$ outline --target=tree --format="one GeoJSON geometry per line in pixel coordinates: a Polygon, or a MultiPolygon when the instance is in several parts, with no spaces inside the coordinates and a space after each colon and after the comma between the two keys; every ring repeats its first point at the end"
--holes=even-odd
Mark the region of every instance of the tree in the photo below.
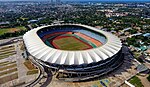
{"type": "Polygon", "coordinates": [[[150,83],[150,73],[149,76],[148,75],[147,79],[150,83]]]}

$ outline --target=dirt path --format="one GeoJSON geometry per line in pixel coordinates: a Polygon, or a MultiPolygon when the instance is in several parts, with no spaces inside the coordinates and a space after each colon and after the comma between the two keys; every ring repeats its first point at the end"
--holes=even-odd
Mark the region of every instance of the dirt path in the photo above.
{"type": "Polygon", "coordinates": [[[150,83],[147,79],[146,77],[149,75],[145,76],[137,76],[141,81],[144,86],[145,87],[150,87],[150,83]]]}

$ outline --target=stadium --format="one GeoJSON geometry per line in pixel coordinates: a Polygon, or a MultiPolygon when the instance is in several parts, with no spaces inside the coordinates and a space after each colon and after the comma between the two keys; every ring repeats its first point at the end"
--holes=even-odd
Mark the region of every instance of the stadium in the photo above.
{"type": "Polygon", "coordinates": [[[78,24],[54,24],[56,25],[51,25],[39,27],[29,31],[23,36],[24,42],[24,43],[29,54],[33,56],[36,61],[38,61],[38,63],[54,72],[55,71],[58,73],[57,78],[63,79],[70,78],[74,81],[85,80],[101,76],[110,72],[116,69],[123,63],[124,55],[122,51],[122,45],[120,39],[114,35],[105,31],[100,30],[96,28],[90,26],[78,24]]]}

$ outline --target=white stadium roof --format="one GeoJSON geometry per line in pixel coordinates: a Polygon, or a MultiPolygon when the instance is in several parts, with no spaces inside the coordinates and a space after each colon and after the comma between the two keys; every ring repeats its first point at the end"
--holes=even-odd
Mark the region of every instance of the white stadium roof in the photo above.
{"type": "Polygon", "coordinates": [[[37,34],[37,31],[43,28],[52,26],[54,25],[51,25],[39,27],[29,31],[23,36],[24,42],[29,53],[36,58],[46,62],[58,64],[63,65],[74,65],[87,64],[95,62],[100,62],[98,61],[104,60],[111,57],[120,51],[120,50],[122,46],[120,39],[114,35],[113,35],[110,33],[100,30],[99,30],[96,28],[84,25],[78,24],[60,24],[63,25],[72,25],[81,26],[90,29],[94,31],[99,32],[107,37],[107,43],[99,47],[91,49],[78,51],[71,51],[61,50],[53,48],[50,47],[45,44],[40,38],[37,34]]]}

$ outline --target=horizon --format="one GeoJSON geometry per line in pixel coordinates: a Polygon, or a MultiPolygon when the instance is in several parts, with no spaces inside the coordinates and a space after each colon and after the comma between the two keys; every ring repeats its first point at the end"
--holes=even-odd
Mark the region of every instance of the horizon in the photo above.
{"type": "MultiPolygon", "coordinates": [[[[71,1],[76,2],[77,1],[77,2],[81,1],[85,1],[96,2],[94,1],[99,2],[150,2],[150,0],[61,0],[63,2],[64,1],[68,1],[73,2],[71,1]]],[[[49,0],[7,0],[3,1],[5,0],[0,0],[1,1],[5,2],[6,1],[38,1],[36,2],[41,1],[51,1],[49,0]]]]}

